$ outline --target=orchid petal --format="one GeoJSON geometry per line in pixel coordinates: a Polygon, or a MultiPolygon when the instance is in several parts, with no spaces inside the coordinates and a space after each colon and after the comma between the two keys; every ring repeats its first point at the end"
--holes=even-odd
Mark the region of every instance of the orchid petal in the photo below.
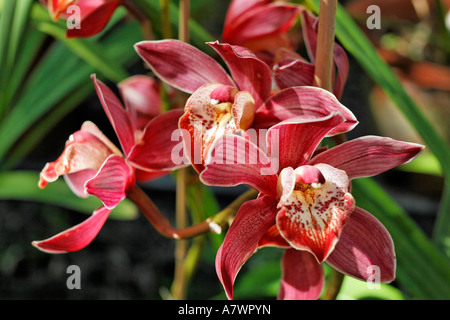
{"type": "Polygon", "coordinates": [[[135,143],[134,136],[134,129],[130,119],[127,113],[119,99],[116,96],[104,83],[97,79],[95,73],[91,77],[93,82],[98,96],[105,112],[121,144],[124,153],[127,154],[135,143]]]}
{"type": "Polygon", "coordinates": [[[422,151],[424,147],[418,144],[399,141],[387,137],[369,136],[365,136],[349,141],[345,142],[321,153],[311,159],[310,164],[326,163],[334,167],[345,171],[350,179],[373,176],[410,161],[422,151]]]}
{"type": "Polygon", "coordinates": [[[137,75],[128,78],[119,83],[118,87],[125,104],[130,114],[130,118],[133,119],[135,129],[143,130],[145,126],[149,121],[162,112],[162,104],[160,92],[160,84],[151,77],[141,75],[137,75]]]}
{"type": "Polygon", "coordinates": [[[66,174],[63,177],[67,184],[74,194],[81,198],[86,198],[90,196],[85,190],[85,182],[91,179],[97,174],[97,170],[91,169],[86,169],[79,171],[75,172],[66,174]]]}
{"type": "Polygon", "coordinates": [[[86,193],[93,195],[100,199],[103,203],[105,207],[112,210],[116,206],[126,197],[126,191],[134,186],[135,180],[133,171],[121,156],[111,155],[105,162],[94,177],[86,182],[85,186],[86,190],[86,193]]]}
{"type": "Polygon", "coordinates": [[[389,233],[383,225],[372,215],[363,209],[356,207],[351,216],[350,220],[345,227],[334,250],[327,259],[327,263],[344,274],[366,281],[370,279],[375,279],[383,283],[394,281],[395,275],[396,261],[393,242],[389,233]]]}
{"type": "Polygon", "coordinates": [[[248,201],[243,204],[239,210],[230,228],[227,233],[223,243],[216,256],[216,271],[229,299],[233,298],[233,285],[236,277],[241,267],[257,249],[259,240],[270,226],[274,224],[276,212],[276,201],[270,197],[263,196],[257,199],[248,201]]]}
{"type": "Polygon", "coordinates": [[[279,89],[289,88],[295,86],[312,86],[314,82],[314,76],[315,68],[314,64],[300,60],[295,60],[287,62],[279,63],[274,67],[274,79],[279,89]]]}
{"type": "Polygon", "coordinates": [[[348,221],[354,209],[354,200],[350,193],[348,193],[349,181],[344,172],[327,165],[322,164],[316,166],[324,177],[325,182],[307,184],[300,182],[305,171],[300,167],[294,170],[296,184],[294,190],[284,196],[280,201],[278,205],[280,209],[277,215],[277,225],[281,235],[296,249],[309,251],[314,255],[319,263],[323,262],[333,250],[338,240],[344,226],[348,221]]]}
{"type": "Polygon", "coordinates": [[[289,249],[284,252],[281,263],[282,267],[282,277],[278,299],[283,300],[317,300],[321,293],[324,286],[325,279],[322,266],[316,260],[313,255],[308,252],[293,249],[289,249]]]}
{"type": "Polygon", "coordinates": [[[139,182],[146,182],[154,180],[162,177],[172,172],[170,171],[146,171],[138,169],[136,169],[135,173],[136,181],[139,182]]]}
{"type": "Polygon", "coordinates": [[[279,169],[290,167],[295,168],[306,163],[322,140],[331,130],[344,122],[344,118],[337,112],[321,118],[306,120],[302,118],[296,118],[284,121],[270,128],[267,133],[268,154],[272,159],[279,158],[279,169]]]}
{"type": "Polygon", "coordinates": [[[81,17],[81,28],[68,28],[66,32],[67,38],[86,37],[90,37],[97,34],[105,28],[119,4],[121,4],[119,0],[83,0],[76,3],[80,7],[81,17]]]}
{"type": "Polygon", "coordinates": [[[301,10],[301,7],[293,5],[272,3],[268,5],[261,5],[245,12],[237,19],[225,25],[224,31],[222,37],[222,42],[245,46],[249,41],[267,36],[286,33],[294,24],[301,10]]]}
{"type": "Polygon", "coordinates": [[[223,68],[211,57],[194,47],[178,40],[159,40],[157,41],[143,41],[136,44],[135,48],[138,53],[158,77],[162,79],[170,85],[180,90],[188,93],[192,93],[202,85],[213,82],[217,82],[226,85],[235,86],[233,81],[223,68]]]}
{"type": "Polygon", "coordinates": [[[310,61],[314,63],[315,59],[317,44],[318,18],[317,20],[308,10],[301,11],[302,27],[303,39],[304,39],[307,51],[310,61]]]}
{"type": "Polygon", "coordinates": [[[246,139],[236,135],[226,135],[218,139],[212,151],[211,156],[200,176],[201,181],[206,184],[218,186],[235,186],[241,184],[247,184],[259,190],[264,194],[276,197],[277,172],[278,168],[272,168],[273,164],[267,156],[255,145],[246,139]]]}
{"type": "Polygon", "coordinates": [[[272,0],[232,0],[228,7],[228,9],[225,20],[225,25],[228,25],[234,22],[243,14],[256,8],[269,4],[272,0]]]}
{"type": "Polygon", "coordinates": [[[268,66],[247,49],[237,46],[233,46],[229,44],[221,44],[217,42],[209,42],[208,44],[215,49],[226,63],[240,91],[248,91],[255,101],[255,106],[257,107],[263,103],[269,96],[271,91],[271,72],[268,66]]]}
{"type": "Polygon", "coordinates": [[[42,251],[49,253],[63,253],[77,251],[87,246],[97,235],[103,226],[111,211],[105,207],[101,207],[93,212],[91,216],[83,222],[52,237],[45,240],[37,241],[33,241],[32,245],[42,251]]]}
{"type": "Polygon", "coordinates": [[[337,73],[334,80],[334,87],[333,92],[338,99],[340,99],[348,76],[349,70],[349,63],[347,55],[345,51],[339,44],[335,43],[333,57],[336,68],[337,73]]]}
{"type": "Polygon", "coordinates": [[[307,86],[295,87],[285,89],[280,91],[267,100],[257,111],[254,122],[254,127],[269,127],[279,122],[297,117],[301,117],[305,119],[310,119],[323,117],[335,112],[340,112],[345,119],[345,122],[333,128],[326,134],[329,136],[349,131],[355,127],[358,123],[353,113],[347,108],[339,102],[335,96],[326,90],[317,87],[307,86]]]}
{"type": "Polygon", "coordinates": [[[127,158],[127,161],[135,167],[145,171],[164,171],[173,170],[185,166],[190,163],[183,155],[180,162],[176,163],[173,160],[172,155],[176,147],[180,142],[175,141],[172,137],[179,131],[178,126],[179,119],[184,111],[180,109],[175,109],[163,113],[156,117],[148,123],[144,130],[141,140],[133,148],[127,158]]]}

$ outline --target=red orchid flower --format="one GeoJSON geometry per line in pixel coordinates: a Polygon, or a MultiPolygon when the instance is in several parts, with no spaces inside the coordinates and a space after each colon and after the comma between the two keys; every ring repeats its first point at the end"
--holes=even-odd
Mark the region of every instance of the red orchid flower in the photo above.
{"type": "MultiPolygon", "coordinates": [[[[274,81],[278,88],[282,89],[294,86],[305,86],[313,85],[314,79],[314,66],[316,53],[318,29],[318,19],[313,16],[306,10],[301,12],[303,36],[310,61],[310,63],[294,51],[281,48],[277,51],[276,63],[273,69],[274,73],[274,81]]],[[[340,99],[349,71],[349,63],[345,51],[339,44],[335,42],[333,56],[335,69],[333,69],[333,92],[338,99],[340,99]]]]}
{"type": "Polygon", "coordinates": [[[200,176],[202,183],[217,186],[234,186],[240,184],[246,184],[260,191],[258,198],[244,203],[239,210],[216,256],[216,270],[229,299],[233,298],[233,284],[238,272],[247,259],[260,248],[266,246],[276,246],[286,249],[282,262],[282,276],[279,299],[318,299],[325,281],[321,264],[325,261],[340,272],[366,281],[372,274],[367,268],[375,264],[381,269],[380,282],[391,282],[395,275],[395,257],[392,239],[382,224],[368,212],[356,206],[349,189],[350,179],[375,175],[411,160],[421,152],[423,146],[375,136],[367,136],[352,140],[326,150],[317,148],[322,139],[332,130],[344,122],[344,118],[337,112],[324,117],[306,120],[299,118],[284,121],[270,128],[267,134],[268,149],[266,153],[248,140],[236,135],[226,135],[219,139],[212,151],[213,155],[200,176]],[[278,170],[273,170],[273,161],[279,163],[278,170]],[[269,144],[272,136],[277,136],[275,143],[269,144]]]}
{"type": "Polygon", "coordinates": [[[120,4],[122,0],[41,0],[42,3],[47,6],[50,14],[53,20],[57,21],[60,16],[66,18],[71,15],[66,12],[69,6],[74,5],[78,6],[80,14],[80,28],[71,28],[67,29],[66,34],[67,38],[88,37],[94,36],[100,32],[105,28],[116,9],[120,4]]]}
{"type": "Polygon", "coordinates": [[[268,66],[248,49],[238,46],[216,42],[208,43],[224,60],[230,72],[231,78],[217,61],[191,45],[175,40],[164,40],[160,41],[144,41],[135,45],[137,51],[158,77],[173,87],[192,94],[186,102],[184,115],[180,118],[179,127],[183,130],[186,155],[198,172],[202,172],[211,144],[221,135],[251,128],[256,130],[268,128],[274,124],[293,117],[301,116],[305,118],[321,117],[332,112],[341,112],[347,120],[332,131],[330,135],[351,130],[357,123],[355,116],[331,94],[325,90],[315,87],[292,87],[273,93],[271,71],[268,66]]]}
{"type": "Polygon", "coordinates": [[[226,15],[222,37],[222,42],[245,47],[251,50],[260,58],[268,62],[271,62],[276,51],[280,48],[285,48],[292,49],[292,45],[286,33],[292,28],[302,9],[300,6],[271,0],[233,0],[230,4],[226,15]]]}
{"type": "Polygon", "coordinates": [[[50,182],[54,181],[62,175],[74,193],[80,197],[95,196],[102,201],[103,207],[95,211],[93,215],[80,224],[46,240],[33,242],[34,246],[44,251],[57,253],[80,250],[92,241],[98,233],[109,215],[110,211],[126,197],[128,191],[138,182],[158,178],[177,168],[171,160],[171,153],[174,146],[170,138],[173,131],[178,130],[178,120],[183,110],[174,110],[159,114],[160,106],[159,86],[150,77],[136,76],[125,80],[118,85],[126,108],[107,86],[100,81],[93,74],[92,79],[103,107],[118,137],[123,153],[91,122],[85,122],[80,130],[71,135],[62,154],[56,161],[46,164],[40,175],[39,187],[44,188],[50,182]]]}

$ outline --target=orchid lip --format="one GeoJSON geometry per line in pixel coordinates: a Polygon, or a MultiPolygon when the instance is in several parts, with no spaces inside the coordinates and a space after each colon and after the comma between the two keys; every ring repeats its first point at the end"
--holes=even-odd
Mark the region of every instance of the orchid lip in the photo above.
{"type": "Polygon", "coordinates": [[[306,165],[295,169],[287,168],[280,173],[279,182],[279,188],[280,200],[278,204],[277,226],[282,237],[295,249],[309,251],[314,255],[319,263],[323,262],[333,250],[338,240],[343,227],[347,223],[355,205],[352,195],[348,192],[349,182],[348,178],[344,171],[337,169],[325,164],[318,164],[314,166],[306,165]]]}

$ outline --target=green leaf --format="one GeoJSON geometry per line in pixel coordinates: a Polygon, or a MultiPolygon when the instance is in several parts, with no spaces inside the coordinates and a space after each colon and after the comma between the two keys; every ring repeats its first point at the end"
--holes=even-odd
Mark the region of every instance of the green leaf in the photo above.
{"type": "MultiPolygon", "coordinates": [[[[22,200],[40,202],[55,205],[88,214],[92,214],[94,210],[102,205],[100,201],[94,197],[89,197],[84,199],[78,197],[74,194],[63,180],[58,180],[47,185],[44,190],[38,189],[39,172],[25,171],[6,171],[0,173],[0,199],[7,200],[22,200]]],[[[138,213],[138,209],[130,200],[124,200],[112,211],[110,217],[114,219],[128,220],[137,218],[138,213]]]]}
{"type": "Polygon", "coordinates": [[[444,185],[444,191],[437,218],[435,225],[435,229],[433,235],[433,240],[436,245],[449,257],[450,257],[450,203],[450,184],[448,178],[444,185]]]}
{"type": "MultiPolygon", "coordinates": [[[[0,83],[0,88],[4,87],[9,74],[8,57],[9,56],[8,51],[13,21],[15,6],[15,1],[8,1],[3,3],[2,4],[2,10],[0,18],[0,83]]],[[[0,120],[7,109],[7,107],[4,96],[5,96],[4,92],[2,89],[0,92],[0,120]]]]}
{"type": "MultiPolygon", "coordinates": [[[[197,223],[207,219],[220,211],[220,208],[216,198],[210,187],[205,185],[204,186],[200,181],[188,184],[186,195],[186,203],[189,210],[191,214],[193,223],[197,223]]],[[[218,249],[223,240],[224,235],[221,234],[219,235],[213,233],[209,233],[208,235],[216,251],[218,249]]]]}
{"type": "Polygon", "coordinates": [[[388,230],[393,238],[397,260],[397,276],[396,280],[400,285],[412,298],[421,299],[446,299],[450,298],[450,265],[449,261],[434,245],[412,219],[408,217],[406,213],[373,179],[366,178],[352,181],[352,193],[356,200],[358,206],[368,211],[378,218],[388,230]]]}
{"type": "Polygon", "coordinates": [[[386,284],[368,284],[365,282],[351,277],[345,276],[341,288],[337,297],[337,300],[404,300],[404,296],[400,290],[390,285],[386,284]]]}

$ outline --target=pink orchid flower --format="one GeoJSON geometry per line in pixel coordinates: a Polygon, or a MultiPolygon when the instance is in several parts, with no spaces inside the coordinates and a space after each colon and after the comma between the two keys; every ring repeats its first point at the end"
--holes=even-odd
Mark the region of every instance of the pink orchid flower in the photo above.
{"type": "MultiPolygon", "coordinates": [[[[313,85],[314,79],[315,60],[317,43],[318,27],[318,19],[313,16],[306,10],[301,12],[303,36],[310,61],[310,63],[294,51],[283,48],[277,50],[276,63],[273,69],[274,73],[274,81],[278,88],[282,89],[294,86],[305,86],[313,85]]],[[[345,51],[339,44],[335,42],[333,56],[335,69],[333,69],[333,92],[338,99],[340,99],[349,71],[349,63],[345,51]]]]}
{"type": "Polygon", "coordinates": [[[92,79],[100,101],[116,133],[122,148],[122,152],[91,122],[85,122],[80,130],[71,135],[62,154],[56,161],[46,164],[40,175],[39,187],[44,188],[49,183],[63,176],[74,193],[80,197],[95,196],[102,201],[103,206],[97,210],[86,220],[80,224],[46,240],[34,241],[33,245],[44,251],[57,253],[81,250],[92,241],[100,230],[112,209],[122,201],[136,182],[146,181],[160,177],[177,168],[171,160],[171,153],[174,146],[170,138],[174,130],[178,130],[178,120],[183,110],[174,110],[161,113],[159,87],[152,78],[141,76],[130,77],[118,85],[126,107],[120,101],[109,88],[93,75],[92,79]]]}
{"type": "Polygon", "coordinates": [[[61,17],[67,18],[74,12],[67,12],[67,10],[71,5],[75,5],[79,8],[80,18],[80,28],[71,28],[67,29],[66,34],[67,38],[88,37],[94,36],[103,30],[108,23],[116,9],[120,4],[122,0],[40,0],[44,5],[48,7],[49,12],[53,20],[56,21],[61,17]]]}
{"type": "Polygon", "coordinates": [[[391,282],[395,276],[395,258],[393,242],[388,232],[380,222],[368,212],[356,206],[349,187],[350,179],[375,175],[411,160],[421,152],[423,146],[375,136],[366,136],[346,142],[329,149],[317,148],[326,134],[344,122],[344,118],[337,112],[324,117],[306,120],[299,118],[284,121],[270,128],[267,134],[268,149],[266,153],[248,140],[236,135],[226,135],[219,139],[212,151],[213,155],[200,176],[202,183],[217,186],[232,186],[246,184],[260,191],[257,199],[245,202],[240,208],[216,256],[216,271],[229,299],[233,298],[233,285],[238,272],[247,259],[260,248],[267,246],[276,246],[286,249],[282,261],[282,278],[278,299],[318,299],[324,284],[324,276],[321,263],[325,261],[340,272],[366,281],[372,274],[368,267],[375,265],[380,268],[381,282],[391,282]],[[274,171],[271,165],[273,161],[279,162],[279,169],[274,171]],[[270,145],[269,141],[274,134],[279,138],[270,145]],[[279,155],[275,160],[272,154],[279,155]]]}
{"type": "Polygon", "coordinates": [[[269,63],[272,61],[276,51],[280,48],[292,49],[292,44],[287,35],[288,32],[292,27],[296,21],[302,9],[300,6],[271,0],[233,0],[230,4],[226,15],[222,37],[222,42],[245,47],[252,51],[260,58],[269,63]]]}
{"type": "Polygon", "coordinates": [[[186,156],[198,173],[203,170],[210,146],[222,135],[251,128],[255,130],[266,129],[278,122],[294,117],[301,116],[305,118],[321,117],[332,112],[341,112],[347,121],[336,127],[329,135],[336,134],[350,130],[356,125],[357,121],[353,114],[330,93],[317,87],[292,87],[273,93],[271,71],[265,62],[259,59],[248,49],[238,46],[216,42],[208,43],[224,60],[230,72],[231,77],[217,61],[191,45],[175,40],[164,40],[160,41],[144,41],[135,45],[137,51],[158,77],[173,87],[192,94],[186,102],[184,115],[180,119],[179,126],[182,130],[186,156]]]}

